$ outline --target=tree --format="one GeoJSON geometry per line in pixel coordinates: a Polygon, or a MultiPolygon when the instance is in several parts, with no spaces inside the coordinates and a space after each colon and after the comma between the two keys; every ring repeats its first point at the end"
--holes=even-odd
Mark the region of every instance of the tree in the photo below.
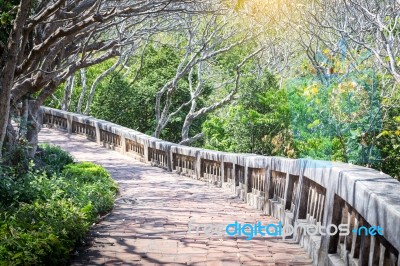
{"type": "Polygon", "coordinates": [[[294,85],[297,89],[307,90],[313,88],[319,91],[317,96],[304,102],[303,90],[295,97],[296,93],[288,95],[297,99],[291,99],[292,119],[292,127],[297,128],[303,135],[293,133],[297,151],[302,151],[301,156],[347,161],[367,166],[378,165],[379,156],[377,147],[379,132],[382,128],[382,121],[388,121],[388,114],[395,113],[399,99],[396,91],[398,87],[390,58],[397,58],[399,43],[397,26],[399,1],[375,1],[339,0],[337,1],[287,1],[282,4],[281,13],[285,15],[285,23],[293,29],[292,37],[305,52],[297,54],[300,63],[305,67],[303,71],[298,68],[289,81],[301,81],[306,83],[294,85]],[[358,114],[354,110],[358,108],[366,110],[362,117],[346,121],[346,113],[358,114]],[[316,101],[329,102],[330,106],[325,105],[319,106],[316,101]],[[306,106],[302,110],[296,109],[303,102],[306,106]],[[302,116],[301,123],[292,118],[302,116]],[[345,102],[344,97],[351,97],[352,101],[345,102]]]}
{"type": "Polygon", "coordinates": [[[278,83],[273,74],[266,72],[259,76],[253,75],[244,77],[241,90],[238,93],[238,98],[233,104],[210,116],[203,125],[203,130],[205,133],[205,147],[225,151],[254,153],[267,155],[294,156],[290,141],[289,127],[290,117],[288,101],[286,90],[278,88],[278,83]]]}
{"type": "MultiPolygon", "coordinates": [[[[239,20],[234,19],[234,14],[231,13],[220,16],[219,14],[213,15],[195,16],[189,15],[181,17],[181,26],[176,38],[183,46],[184,53],[181,61],[176,70],[175,76],[171,79],[157,92],[155,108],[157,125],[153,135],[158,138],[162,131],[172,118],[184,107],[192,105],[192,114],[196,106],[195,98],[198,98],[203,90],[203,85],[201,76],[206,64],[210,64],[210,62],[218,56],[227,52],[240,45],[244,45],[255,41],[255,37],[259,34],[260,29],[254,27],[250,30],[250,26],[243,25],[238,27],[239,20]],[[189,84],[192,84],[193,71],[197,72],[199,78],[196,89],[191,86],[190,88],[192,95],[190,101],[184,103],[179,107],[171,112],[171,106],[176,94],[178,82],[190,73],[190,80],[189,84]]],[[[228,98],[221,100],[221,104],[217,104],[210,109],[218,108],[231,100],[237,87],[235,86],[228,94],[228,98]]],[[[186,128],[189,124],[197,115],[191,114],[186,121],[186,128]]],[[[183,141],[188,142],[187,135],[188,130],[184,128],[183,133],[183,141]]],[[[227,82],[227,86],[231,84],[236,84],[237,80],[235,78],[227,82]]],[[[241,63],[239,62],[237,66],[242,67],[245,62],[241,63]]],[[[262,50],[257,48],[258,52],[253,54],[252,57],[262,50]]],[[[237,74],[240,74],[240,70],[234,69],[237,74]]],[[[248,57],[245,61],[250,60],[248,57]]],[[[240,75],[236,77],[239,79],[240,75]]]]}
{"type": "Polygon", "coordinates": [[[41,1],[21,0],[18,7],[9,35],[7,44],[2,45],[2,57],[0,63],[0,151],[10,152],[14,146],[16,135],[11,123],[11,116],[17,113],[17,107],[24,99],[28,99],[28,131],[26,137],[32,146],[31,155],[35,152],[37,134],[39,130],[38,115],[39,106],[55,91],[57,87],[78,70],[100,63],[119,54],[121,48],[134,41],[132,32],[135,26],[144,23],[147,29],[156,28],[162,14],[164,21],[168,21],[167,15],[176,12],[202,12],[206,6],[203,1],[170,1],[166,0],[131,2],[133,1],[108,1],[94,0],[70,1],[66,0],[48,1],[41,1]]]}
{"type": "MultiPolygon", "coordinates": [[[[228,86],[228,93],[227,95],[209,103],[208,106],[204,106],[198,109],[197,110],[198,104],[197,105],[198,99],[204,89],[203,73],[203,62],[200,62],[198,66],[197,80],[197,84],[194,88],[192,79],[193,77],[193,72],[191,69],[189,76],[189,80],[190,100],[186,103],[180,106],[184,106],[189,103],[190,105],[190,109],[187,114],[185,118],[184,123],[182,127],[181,140],[180,144],[184,145],[188,145],[205,136],[203,132],[201,132],[192,137],[189,136],[191,126],[195,120],[208,114],[222,107],[227,104],[233,100],[235,95],[238,91],[241,84],[240,80],[243,74],[242,75],[244,65],[252,58],[263,50],[263,47],[249,54],[234,67],[235,75],[233,83],[229,89],[229,82],[223,83],[222,82],[222,86],[228,86]]],[[[214,90],[218,91],[216,86],[210,85],[214,90]]]]}
{"type": "Polygon", "coordinates": [[[398,84],[400,81],[400,67],[398,64],[398,59],[400,55],[400,4],[398,0],[371,1],[353,0],[339,0],[335,1],[324,1],[316,7],[322,9],[321,16],[313,16],[315,24],[326,29],[334,30],[343,38],[360,46],[372,52],[377,62],[391,74],[398,84]]]}
{"type": "MultiPolygon", "coordinates": [[[[126,67],[114,72],[99,85],[91,107],[91,115],[103,119],[131,128],[150,135],[153,133],[156,126],[154,118],[155,114],[154,103],[156,99],[156,93],[165,83],[175,76],[175,72],[180,60],[180,55],[175,48],[166,45],[162,45],[151,41],[142,55],[137,54],[131,57],[125,65],[126,67]]],[[[179,142],[181,129],[187,108],[183,108],[170,122],[165,128],[161,135],[162,139],[175,142],[179,142]]],[[[188,83],[186,79],[182,79],[177,86],[177,94],[175,98],[176,102],[172,103],[172,108],[178,108],[180,103],[188,101],[190,97],[188,89],[188,83]]],[[[202,106],[202,99],[199,99],[199,106],[202,106]]],[[[208,93],[203,93],[204,98],[208,93]]]]}

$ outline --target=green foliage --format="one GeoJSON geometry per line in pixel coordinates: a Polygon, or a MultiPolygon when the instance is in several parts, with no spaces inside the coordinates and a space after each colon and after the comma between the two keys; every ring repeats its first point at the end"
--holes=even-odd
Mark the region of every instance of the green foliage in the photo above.
{"type": "Polygon", "coordinates": [[[290,111],[290,126],[293,133],[293,143],[298,157],[303,158],[309,158],[329,160],[332,153],[331,141],[332,129],[329,122],[329,114],[328,107],[326,103],[328,97],[326,91],[318,82],[306,78],[304,79],[298,79],[288,82],[286,87],[288,92],[290,111]]]}
{"type": "Polygon", "coordinates": [[[238,0],[235,6],[235,9],[236,11],[243,8],[244,6],[245,0],[238,0]]]}
{"type": "Polygon", "coordinates": [[[123,79],[121,75],[115,75],[105,88],[103,85],[98,87],[97,93],[91,108],[91,115],[112,122],[122,125],[130,127],[134,126],[135,114],[134,105],[135,104],[131,102],[131,98],[134,97],[134,93],[131,89],[128,82],[123,79]]]}
{"type": "MultiPolygon", "coordinates": [[[[91,110],[91,115],[109,121],[131,128],[150,135],[153,133],[156,126],[154,105],[156,100],[156,94],[169,80],[175,76],[177,67],[180,61],[180,57],[173,48],[166,46],[157,47],[149,45],[145,53],[145,60],[140,68],[140,57],[131,58],[129,63],[132,70],[136,70],[124,76],[122,72],[115,73],[108,79],[99,85],[91,110]]],[[[165,128],[161,134],[161,138],[175,142],[180,142],[180,134],[178,134],[181,130],[188,107],[177,114],[165,128]]],[[[175,110],[180,104],[189,100],[190,96],[187,88],[188,86],[187,78],[184,78],[178,82],[178,87],[171,110],[175,110]]],[[[192,128],[200,127],[201,122],[196,121],[192,128]]],[[[201,98],[198,104],[199,108],[203,106],[203,101],[201,98]]]]}
{"type": "MultiPolygon", "coordinates": [[[[20,3],[20,0],[0,0],[0,43],[6,44],[7,42],[9,33],[12,27],[12,22],[16,14],[16,11],[15,7],[20,3]]],[[[2,52],[0,52],[1,56],[2,52]]]]}
{"type": "Polygon", "coordinates": [[[82,212],[68,200],[53,200],[48,202],[36,201],[31,204],[23,204],[12,212],[3,212],[0,216],[0,265],[47,265],[66,264],[71,249],[74,245],[76,240],[84,236],[88,227],[88,224],[82,212]]]}
{"type": "Polygon", "coordinates": [[[283,133],[288,126],[289,120],[289,113],[287,100],[287,96],[285,90],[280,90],[275,79],[272,74],[266,73],[262,78],[258,79],[248,77],[243,80],[243,87],[240,92],[239,99],[234,106],[228,107],[215,115],[210,117],[203,125],[203,130],[206,135],[205,147],[207,148],[235,152],[245,152],[263,154],[285,155],[292,156],[289,141],[290,137],[284,136],[283,133]]]}
{"type": "Polygon", "coordinates": [[[92,163],[71,163],[72,159],[69,155],[58,148],[44,144],[40,158],[36,158],[36,162],[40,162],[41,167],[31,163],[28,172],[23,176],[16,176],[12,168],[0,167],[0,265],[47,265],[66,264],[70,254],[78,240],[84,237],[89,227],[99,216],[111,210],[114,203],[114,197],[117,192],[117,185],[110,177],[106,170],[99,166],[92,163]],[[60,159],[56,157],[51,155],[59,155],[60,159]]]}
{"type": "MultiPolygon", "coordinates": [[[[115,63],[116,58],[113,58],[91,67],[86,70],[87,88],[86,94],[84,96],[84,103],[85,105],[81,108],[85,109],[88,96],[89,95],[91,86],[96,78],[115,63]]],[[[79,71],[75,73],[74,80],[74,87],[71,98],[71,104],[69,110],[71,111],[75,111],[78,104],[79,97],[82,90],[82,84],[81,75],[79,71]]],[[[64,89],[65,83],[60,85],[54,94],[55,97],[52,97],[46,100],[44,105],[55,108],[61,109],[61,105],[64,93],[64,89]]],[[[102,81],[99,86],[105,86],[110,80],[109,78],[102,81]]]]}
{"type": "Polygon", "coordinates": [[[40,151],[36,157],[40,165],[40,161],[41,162],[45,164],[41,166],[44,171],[46,171],[47,175],[51,175],[54,173],[59,173],[63,168],[66,165],[73,163],[73,158],[70,154],[63,150],[55,146],[47,144],[41,144],[40,143],[39,148],[40,151]]]}
{"type": "MultiPolygon", "coordinates": [[[[112,209],[114,202],[114,197],[117,192],[118,188],[115,182],[110,177],[109,173],[104,168],[89,162],[85,162],[77,164],[71,164],[65,167],[63,174],[71,185],[68,189],[73,195],[77,195],[77,192],[73,191],[76,186],[84,186],[84,194],[79,195],[81,205],[79,206],[82,208],[88,208],[89,204],[92,211],[91,215],[93,219],[98,214],[104,214],[112,209]]],[[[89,213],[89,209],[85,210],[89,213]]]]}
{"type": "Polygon", "coordinates": [[[20,139],[19,141],[15,143],[11,149],[6,153],[5,153],[4,157],[1,162],[1,163],[6,164],[13,167],[14,168],[12,168],[16,175],[26,173],[27,169],[27,167],[29,164],[29,159],[28,152],[31,148],[26,139],[20,139]]]}
{"type": "Polygon", "coordinates": [[[379,169],[395,178],[400,179],[400,114],[400,108],[394,108],[390,110],[384,121],[383,129],[380,133],[376,138],[376,142],[375,144],[381,152],[382,160],[381,162],[374,165],[375,168],[379,169]]]}
{"type": "Polygon", "coordinates": [[[317,80],[308,78],[296,79],[288,81],[287,86],[289,94],[291,117],[290,125],[293,132],[293,139],[295,147],[300,157],[328,160],[338,160],[361,165],[370,165],[376,162],[380,156],[375,147],[370,146],[365,138],[366,134],[375,134],[380,131],[382,122],[380,118],[380,109],[378,83],[372,72],[367,72],[349,75],[345,78],[339,79],[332,79],[328,87],[317,80]]]}
{"type": "MultiPolygon", "coordinates": [[[[387,77],[372,70],[370,60],[371,52],[363,50],[355,52],[351,60],[345,57],[347,44],[340,42],[340,52],[333,55],[329,48],[317,53],[314,64],[304,59],[285,80],[283,88],[278,88],[276,77],[272,74],[260,72],[258,67],[261,62],[249,61],[243,68],[236,100],[221,109],[196,120],[191,127],[191,136],[203,131],[207,137],[191,145],[217,150],[235,152],[243,152],[299,158],[308,158],[347,162],[378,169],[398,178],[400,167],[399,158],[400,140],[399,112],[397,107],[399,98],[398,87],[390,97],[380,99],[386,89],[381,81],[387,77]],[[322,73],[319,69],[329,69],[330,74],[322,73]]],[[[155,95],[176,73],[176,69],[182,58],[181,50],[154,42],[148,45],[141,64],[141,55],[134,56],[128,60],[129,71],[122,67],[99,83],[91,111],[91,115],[152,135],[156,126],[155,115],[155,95]]],[[[210,80],[205,80],[204,92],[198,100],[197,108],[209,105],[222,98],[232,88],[226,85],[214,90],[213,86],[235,78],[235,67],[253,49],[254,44],[247,44],[216,56],[208,67],[213,76],[210,80]]],[[[180,142],[183,122],[189,106],[174,116],[161,133],[161,138],[173,142],[180,142]]],[[[187,76],[179,81],[169,112],[174,110],[189,99],[187,76]]],[[[115,62],[114,59],[97,66],[90,67],[87,72],[88,87],[96,77],[115,62]]],[[[71,110],[75,109],[81,89],[80,73],[76,73],[75,88],[72,99],[71,110]]],[[[231,1],[231,7],[242,8],[244,1],[231,1]]],[[[57,98],[62,98],[62,90],[57,93],[57,98]]],[[[59,172],[59,168],[48,172],[59,172]]],[[[194,74],[194,84],[197,78],[194,74]]],[[[172,37],[166,34],[166,38],[172,37]]]]}
{"type": "MultiPolygon", "coordinates": [[[[326,66],[333,68],[336,74],[331,75],[325,80],[318,77],[311,66],[305,66],[302,73],[297,73],[298,78],[286,79],[284,89],[278,90],[272,76],[265,76],[261,79],[246,77],[243,81],[238,99],[234,104],[212,115],[203,124],[203,130],[206,134],[205,148],[234,152],[246,152],[271,155],[279,155],[298,158],[308,158],[337,161],[348,162],[381,170],[399,179],[400,123],[400,116],[399,109],[392,107],[397,105],[399,97],[398,90],[388,99],[381,99],[380,95],[385,88],[380,85],[382,77],[378,76],[370,69],[364,66],[353,72],[345,71],[347,62],[339,61],[331,57],[326,62],[326,66]],[[385,116],[381,110],[388,110],[385,116]]],[[[361,52],[363,60],[367,57],[361,52]]]]}

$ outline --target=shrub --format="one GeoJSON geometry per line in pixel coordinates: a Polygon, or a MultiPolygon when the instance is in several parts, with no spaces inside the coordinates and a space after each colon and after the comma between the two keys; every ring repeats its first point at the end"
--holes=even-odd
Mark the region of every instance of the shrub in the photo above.
{"type": "Polygon", "coordinates": [[[101,215],[106,213],[112,209],[114,202],[114,197],[118,189],[116,184],[111,178],[108,172],[103,168],[95,164],[88,162],[83,162],[78,164],[73,164],[67,165],[62,173],[72,186],[65,190],[70,193],[69,197],[79,197],[82,209],[83,207],[89,208],[89,203],[92,208],[92,215],[100,214],[101,215]],[[73,190],[77,186],[81,186],[80,190],[81,194],[73,190]]]}
{"type": "Polygon", "coordinates": [[[96,180],[102,180],[107,182],[108,181],[110,177],[108,172],[103,168],[93,163],[89,162],[81,162],[83,163],[75,164],[71,164],[65,167],[64,172],[63,170],[63,175],[70,178],[79,179],[82,183],[92,182],[96,180]]]}
{"type": "Polygon", "coordinates": [[[47,265],[66,264],[70,253],[79,239],[83,238],[90,226],[99,216],[111,210],[114,204],[114,198],[118,188],[116,184],[105,169],[92,163],[74,163],[70,155],[53,146],[43,145],[43,152],[35,159],[36,165],[31,162],[27,173],[22,176],[17,176],[14,170],[0,166],[0,265],[47,265]]]}
{"type": "Polygon", "coordinates": [[[54,173],[59,173],[63,168],[66,165],[73,163],[73,157],[67,152],[63,150],[56,146],[48,144],[42,144],[38,146],[40,150],[36,158],[38,163],[42,163],[45,165],[39,165],[42,170],[46,171],[47,174],[50,175],[54,173]]]}
{"type": "Polygon", "coordinates": [[[55,265],[59,263],[65,264],[67,262],[71,249],[79,238],[83,237],[87,230],[89,225],[84,216],[77,207],[73,206],[73,202],[65,200],[52,200],[47,202],[37,201],[32,204],[23,204],[17,209],[13,211],[3,213],[0,222],[0,265],[55,265]]]}

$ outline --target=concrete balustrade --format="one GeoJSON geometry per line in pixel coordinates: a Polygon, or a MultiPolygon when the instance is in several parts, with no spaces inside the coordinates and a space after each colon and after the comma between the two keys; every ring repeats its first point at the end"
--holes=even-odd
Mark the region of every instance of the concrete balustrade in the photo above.
{"type": "Polygon", "coordinates": [[[125,151],[129,154],[130,154],[134,157],[138,158],[141,160],[145,159],[144,158],[144,145],[137,142],[136,140],[126,139],[125,144],[125,151]]]}
{"type": "Polygon", "coordinates": [[[172,161],[172,170],[180,174],[190,177],[194,179],[200,179],[200,159],[198,155],[201,149],[192,149],[189,147],[174,144],[170,146],[170,151],[169,155],[172,161]]]}
{"type": "Polygon", "coordinates": [[[223,179],[222,181],[223,173],[223,153],[212,151],[200,150],[198,155],[200,162],[200,180],[204,181],[219,187],[222,187],[223,179]]]}
{"type": "Polygon", "coordinates": [[[292,241],[296,241],[305,248],[316,265],[400,265],[399,255],[400,245],[400,182],[387,175],[372,169],[343,163],[261,156],[249,154],[236,154],[189,147],[167,142],[109,122],[90,117],[62,111],[42,106],[44,124],[70,133],[79,134],[106,147],[126,154],[158,167],[210,183],[232,193],[263,213],[274,216],[283,223],[300,227],[289,237],[292,241]],[[375,225],[383,228],[383,236],[371,236],[352,234],[345,236],[322,234],[311,236],[304,230],[304,226],[313,224],[330,225],[349,224],[351,229],[357,230],[363,226],[368,229],[375,225]]]}

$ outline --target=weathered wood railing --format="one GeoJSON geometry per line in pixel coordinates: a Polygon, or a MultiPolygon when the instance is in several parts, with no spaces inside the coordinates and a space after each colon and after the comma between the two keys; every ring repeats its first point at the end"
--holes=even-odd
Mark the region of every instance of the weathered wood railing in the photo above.
{"type": "Polygon", "coordinates": [[[400,266],[399,254],[400,246],[400,183],[387,175],[371,169],[348,164],[311,160],[261,156],[248,154],[233,154],[183,146],[157,139],[133,130],[102,120],[50,108],[42,107],[43,123],[47,126],[82,135],[106,147],[135,157],[147,163],[214,184],[235,194],[252,206],[259,209],[266,214],[275,216],[284,224],[298,225],[323,224],[321,226],[345,224],[356,230],[379,226],[383,229],[383,236],[371,236],[352,234],[345,236],[323,234],[310,236],[303,230],[296,230],[291,237],[306,249],[316,265],[389,265],[400,266]]]}

